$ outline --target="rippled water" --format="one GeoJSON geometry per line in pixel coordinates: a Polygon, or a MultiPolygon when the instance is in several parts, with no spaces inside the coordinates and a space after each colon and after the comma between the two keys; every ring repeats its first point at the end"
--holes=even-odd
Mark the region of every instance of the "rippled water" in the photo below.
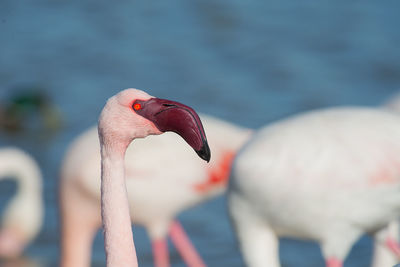
{"type": "MultiPolygon", "coordinates": [[[[300,111],[332,105],[377,105],[400,88],[400,36],[398,11],[400,6],[398,1],[306,1],[297,2],[279,1],[217,1],[213,0],[119,1],[35,0],[1,0],[0,5],[0,100],[24,86],[43,88],[59,106],[65,117],[65,129],[50,139],[31,132],[14,136],[1,135],[1,144],[15,144],[27,150],[36,157],[45,175],[46,218],[44,227],[40,235],[28,249],[26,255],[40,266],[55,266],[58,258],[57,194],[56,189],[61,158],[69,142],[79,133],[94,123],[106,99],[123,88],[134,87],[145,89],[155,96],[172,98],[185,103],[204,113],[215,115],[245,126],[257,128],[269,122],[300,111]]],[[[209,266],[243,266],[226,214],[225,201],[222,197],[182,214],[180,218],[196,246],[209,266]]],[[[281,249],[282,266],[323,266],[323,261],[317,245],[284,239],[281,249]]],[[[370,240],[365,237],[353,250],[346,266],[366,266],[371,251],[370,240]]],[[[137,226],[135,238],[142,266],[152,266],[150,244],[143,230],[137,226]]],[[[94,266],[104,266],[104,255],[100,233],[94,246],[94,266]]],[[[1,182],[0,197],[2,207],[14,189],[13,184],[1,182]]],[[[171,257],[174,266],[184,266],[174,251],[171,257]]]]}

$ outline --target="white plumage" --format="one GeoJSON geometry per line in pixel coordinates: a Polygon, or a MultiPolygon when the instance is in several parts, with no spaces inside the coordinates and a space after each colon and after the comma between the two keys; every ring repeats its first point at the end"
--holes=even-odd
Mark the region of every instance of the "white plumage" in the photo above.
{"type": "MultiPolygon", "coordinates": [[[[133,223],[145,226],[151,240],[163,239],[167,236],[170,224],[179,213],[188,208],[220,194],[225,191],[229,168],[232,157],[251,134],[249,130],[210,116],[202,115],[201,118],[205,128],[212,156],[210,163],[199,160],[184,140],[174,133],[165,133],[159,136],[149,136],[144,139],[136,139],[128,149],[125,156],[126,168],[126,183],[131,216],[133,223]]],[[[65,157],[62,168],[61,193],[61,207],[63,220],[62,251],[62,260],[63,266],[88,266],[90,261],[90,249],[93,236],[101,224],[100,209],[100,157],[99,142],[96,129],[92,128],[81,135],[72,143],[65,157]]]]}
{"type": "Polygon", "coordinates": [[[388,112],[366,108],[336,108],[310,112],[290,118],[263,128],[255,134],[251,140],[235,158],[229,190],[229,208],[238,236],[245,260],[249,266],[279,266],[277,251],[278,237],[282,236],[314,240],[319,242],[328,266],[340,266],[354,243],[365,232],[372,234],[380,232],[377,242],[386,242],[388,237],[384,231],[390,221],[395,220],[400,214],[400,117],[388,112]]]}

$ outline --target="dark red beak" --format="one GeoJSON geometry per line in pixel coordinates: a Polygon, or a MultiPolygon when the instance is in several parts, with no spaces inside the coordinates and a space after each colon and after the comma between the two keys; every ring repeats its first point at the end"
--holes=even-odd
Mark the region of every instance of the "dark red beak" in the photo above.
{"type": "Polygon", "coordinates": [[[153,122],[156,127],[162,132],[171,131],[180,135],[195,151],[201,158],[209,162],[211,154],[203,127],[200,119],[196,112],[191,108],[178,102],[162,99],[152,98],[148,100],[136,100],[132,105],[132,109],[139,115],[153,122]]]}

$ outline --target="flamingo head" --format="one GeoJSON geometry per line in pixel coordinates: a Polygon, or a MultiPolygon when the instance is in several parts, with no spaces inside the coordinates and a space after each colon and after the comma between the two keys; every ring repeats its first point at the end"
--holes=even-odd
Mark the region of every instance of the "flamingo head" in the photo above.
{"type": "Polygon", "coordinates": [[[178,102],[164,99],[155,98],[140,90],[134,89],[127,89],[122,91],[108,100],[100,116],[98,126],[100,139],[104,145],[117,143],[123,145],[122,150],[126,148],[134,138],[143,138],[149,135],[155,135],[170,131],[177,133],[189,144],[202,159],[209,161],[211,156],[205,133],[200,119],[197,113],[191,108],[178,102]]]}

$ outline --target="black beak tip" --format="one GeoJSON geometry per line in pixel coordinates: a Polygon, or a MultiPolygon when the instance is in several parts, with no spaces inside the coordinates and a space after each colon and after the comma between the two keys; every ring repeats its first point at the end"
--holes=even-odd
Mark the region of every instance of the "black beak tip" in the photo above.
{"type": "Polygon", "coordinates": [[[207,142],[205,142],[200,150],[197,150],[196,152],[199,156],[199,157],[208,162],[210,161],[211,156],[211,152],[207,142]]]}

